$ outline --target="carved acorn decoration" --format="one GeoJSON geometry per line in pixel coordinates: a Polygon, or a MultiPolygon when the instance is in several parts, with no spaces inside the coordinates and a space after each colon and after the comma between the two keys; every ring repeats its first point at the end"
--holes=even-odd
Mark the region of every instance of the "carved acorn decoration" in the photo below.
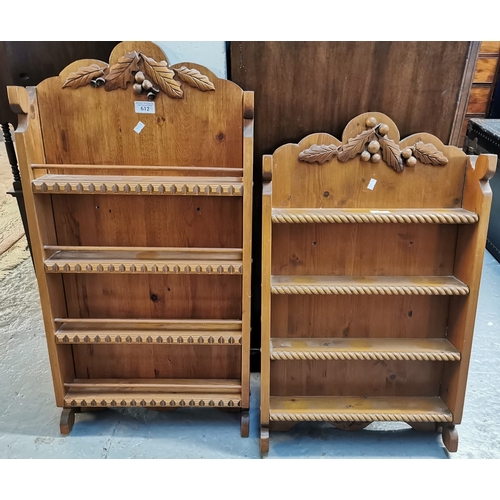
{"type": "Polygon", "coordinates": [[[366,125],[368,128],[372,128],[376,126],[377,122],[376,118],[373,117],[369,117],[366,121],[366,125]]]}
{"type": "Polygon", "coordinates": [[[142,85],[140,83],[136,83],[133,85],[133,89],[136,94],[141,94],[142,92],[142,85]]]}
{"type": "Polygon", "coordinates": [[[417,159],[415,157],[411,156],[406,161],[406,165],[410,167],[414,167],[416,165],[417,161],[417,159]]]}
{"type": "Polygon", "coordinates": [[[380,143],[376,140],[374,140],[369,143],[367,148],[370,153],[374,154],[379,152],[380,148],[380,143]]]}
{"type": "Polygon", "coordinates": [[[138,71],[135,75],[134,78],[137,83],[141,84],[144,82],[145,78],[145,76],[142,71],[138,71]]]}
{"type": "Polygon", "coordinates": [[[361,161],[366,162],[370,160],[371,158],[371,154],[367,151],[366,150],[362,152],[360,156],[361,161]]]}
{"type": "Polygon", "coordinates": [[[380,124],[379,128],[378,129],[379,134],[383,136],[387,134],[389,131],[389,126],[385,124],[380,124]]]}
{"type": "Polygon", "coordinates": [[[144,80],[142,83],[142,87],[144,90],[150,92],[153,86],[153,84],[148,80],[144,80]]]}
{"type": "Polygon", "coordinates": [[[377,163],[380,162],[381,158],[381,155],[377,153],[371,156],[371,160],[373,163],[377,163]]]}
{"type": "Polygon", "coordinates": [[[408,159],[412,156],[412,150],[410,148],[406,148],[401,152],[401,156],[405,159],[407,160],[408,159]]]}

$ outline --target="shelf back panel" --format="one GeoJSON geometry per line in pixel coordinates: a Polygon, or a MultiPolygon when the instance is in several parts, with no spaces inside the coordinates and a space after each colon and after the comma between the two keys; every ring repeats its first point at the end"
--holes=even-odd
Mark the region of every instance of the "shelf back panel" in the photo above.
{"type": "Polygon", "coordinates": [[[271,329],[273,337],[310,338],[445,338],[450,300],[448,296],[381,295],[272,295],[272,310],[271,329]]]}
{"type": "Polygon", "coordinates": [[[457,235],[457,225],[427,224],[275,224],[273,227],[272,256],[272,275],[329,275],[352,276],[445,276],[453,275],[454,257],[457,235]]]}
{"type": "Polygon", "coordinates": [[[76,377],[86,379],[105,378],[199,378],[204,379],[231,378],[238,379],[241,375],[241,349],[235,346],[214,346],[164,345],[145,344],[141,345],[99,345],[98,347],[90,345],[73,345],[76,377]]]}
{"type": "Polygon", "coordinates": [[[443,366],[442,362],[426,361],[415,362],[411,361],[271,361],[271,396],[278,396],[389,396],[438,396],[439,392],[441,373],[443,366]]]}
{"type": "Polygon", "coordinates": [[[52,195],[54,207],[55,223],[59,245],[157,247],[242,248],[242,198],[215,198],[198,196],[174,197],[103,195],[70,196],[66,195],[52,195]]]}
{"type": "Polygon", "coordinates": [[[129,57],[129,69],[122,65],[124,82],[117,82],[128,86],[107,91],[109,84],[96,88],[84,84],[77,89],[63,86],[70,75],[94,64],[104,69],[107,63],[93,60],[80,60],[68,66],[58,76],[42,81],[37,88],[41,122],[47,163],[134,165],[162,166],[167,165],[241,168],[243,164],[243,90],[233,82],[218,78],[206,68],[192,63],[173,64],[175,69],[185,68],[199,71],[216,89],[203,91],[193,86],[185,79],[175,83],[173,70],[162,69],[159,64],[154,72],[146,61],[154,59],[156,63],[169,60],[155,44],[147,43],[141,47],[136,43],[125,42],[116,46],[110,58],[111,69],[123,57],[129,57]],[[142,68],[148,79],[161,88],[154,101],[155,113],[137,113],[135,103],[149,105],[147,91],[138,96],[132,89],[133,75],[128,78],[132,71],[142,68]],[[138,133],[136,127],[140,121],[144,126],[138,133]],[[138,58],[130,57],[132,53],[141,54],[138,58]],[[166,95],[169,90],[177,95],[166,95]],[[155,75],[160,84],[154,81],[155,75]]]}
{"type": "Polygon", "coordinates": [[[370,208],[376,209],[393,208],[459,208],[462,203],[466,164],[466,154],[452,146],[445,146],[438,138],[426,133],[415,134],[400,141],[399,132],[393,121],[383,113],[363,113],[352,120],[346,127],[341,141],[328,134],[312,134],[306,137],[298,144],[287,144],[277,149],[273,155],[272,177],[273,183],[272,208],[370,208]],[[341,161],[336,153],[327,161],[321,164],[299,161],[299,154],[314,145],[336,148],[350,140],[354,140],[368,130],[365,121],[369,118],[374,118],[377,123],[382,123],[390,127],[386,137],[402,150],[411,147],[420,142],[432,145],[447,158],[447,164],[441,165],[423,164],[419,162],[414,166],[403,166],[404,170],[399,172],[382,160],[376,163],[361,161],[359,154],[346,161],[341,161]]]}
{"type": "Polygon", "coordinates": [[[156,319],[241,319],[241,275],[210,275],[132,274],[66,274],[63,276],[68,306],[68,317],[73,318],[156,319]]]}

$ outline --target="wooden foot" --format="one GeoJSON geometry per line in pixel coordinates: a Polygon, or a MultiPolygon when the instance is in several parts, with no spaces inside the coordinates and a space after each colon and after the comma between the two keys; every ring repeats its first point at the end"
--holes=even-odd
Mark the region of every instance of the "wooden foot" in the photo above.
{"type": "Polygon", "coordinates": [[[266,454],[268,453],[269,449],[269,429],[261,426],[260,437],[260,451],[261,455],[266,454]]]}
{"type": "Polygon", "coordinates": [[[249,436],[249,411],[247,410],[242,410],[241,413],[240,421],[241,429],[241,437],[245,438],[249,436]]]}
{"type": "Polygon", "coordinates": [[[442,424],[431,422],[408,422],[408,423],[412,428],[414,430],[418,432],[435,432],[438,430],[438,426],[442,424]]]}
{"type": "Polygon", "coordinates": [[[299,422],[278,421],[272,421],[269,426],[269,430],[272,431],[285,432],[289,430],[295,426],[299,422]]]}
{"type": "Polygon", "coordinates": [[[60,422],[60,433],[64,435],[69,435],[71,431],[74,424],[75,418],[75,412],[76,414],[75,408],[64,408],[61,413],[60,422]]]}
{"type": "Polygon", "coordinates": [[[333,426],[341,430],[350,431],[358,431],[363,429],[368,426],[371,422],[360,422],[354,421],[346,422],[342,421],[338,421],[336,422],[330,422],[333,426]]]}
{"type": "Polygon", "coordinates": [[[449,424],[447,425],[443,425],[442,437],[444,445],[449,452],[456,452],[458,448],[458,432],[454,425],[449,424]]]}

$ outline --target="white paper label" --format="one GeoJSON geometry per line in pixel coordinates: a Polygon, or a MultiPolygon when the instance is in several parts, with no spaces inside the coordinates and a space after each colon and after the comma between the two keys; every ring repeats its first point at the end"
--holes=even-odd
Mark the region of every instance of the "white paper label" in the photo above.
{"type": "Polygon", "coordinates": [[[155,104],[154,102],[146,101],[136,101],[134,102],[135,106],[135,113],[151,114],[155,114],[155,104]]]}
{"type": "Polygon", "coordinates": [[[373,178],[371,178],[368,184],[367,189],[369,190],[373,190],[377,182],[377,180],[373,178]]]}
{"type": "Polygon", "coordinates": [[[139,135],[145,126],[140,120],[134,129],[134,131],[139,135]]]}
{"type": "Polygon", "coordinates": [[[384,210],[370,210],[370,213],[379,214],[390,214],[391,212],[392,211],[384,210]]]}

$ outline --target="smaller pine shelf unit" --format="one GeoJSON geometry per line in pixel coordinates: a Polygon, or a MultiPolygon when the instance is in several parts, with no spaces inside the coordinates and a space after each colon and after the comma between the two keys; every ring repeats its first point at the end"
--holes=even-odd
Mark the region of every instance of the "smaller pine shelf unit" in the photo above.
{"type": "Polygon", "coordinates": [[[348,122],[341,141],[326,133],[309,135],[298,144],[286,144],[263,158],[261,427],[260,452],[268,453],[270,431],[285,431],[302,421],[326,421],[341,429],[360,430],[375,421],[405,422],[417,430],[442,431],[443,443],[450,452],[457,450],[458,434],[455,425],[461,423],[491,199],[489,180],[495,172],[496,156],[471,157],[425,132],[400,140],[398,128],[388,116],[376,112],[363,114],[348,122]]]}
{"type": "Polygon", "coordinates": [[[31,88],[9,87],[10,104],[20,117],[16,139],[22,172],[23,186],[57,406],[62,407],[60,427],[63,434],[71,432],[76,412],[117,407],[143,407],[153,409],[199,407],[241,411],[241,436],[248,437],[250,321],[251,225],[253,130],[253,94],[191,62],[171,66],[162,50],[151,42],[123,42],[114,48],[109,64],[93,60],[75,61],[58,75],[31,88]]]}

